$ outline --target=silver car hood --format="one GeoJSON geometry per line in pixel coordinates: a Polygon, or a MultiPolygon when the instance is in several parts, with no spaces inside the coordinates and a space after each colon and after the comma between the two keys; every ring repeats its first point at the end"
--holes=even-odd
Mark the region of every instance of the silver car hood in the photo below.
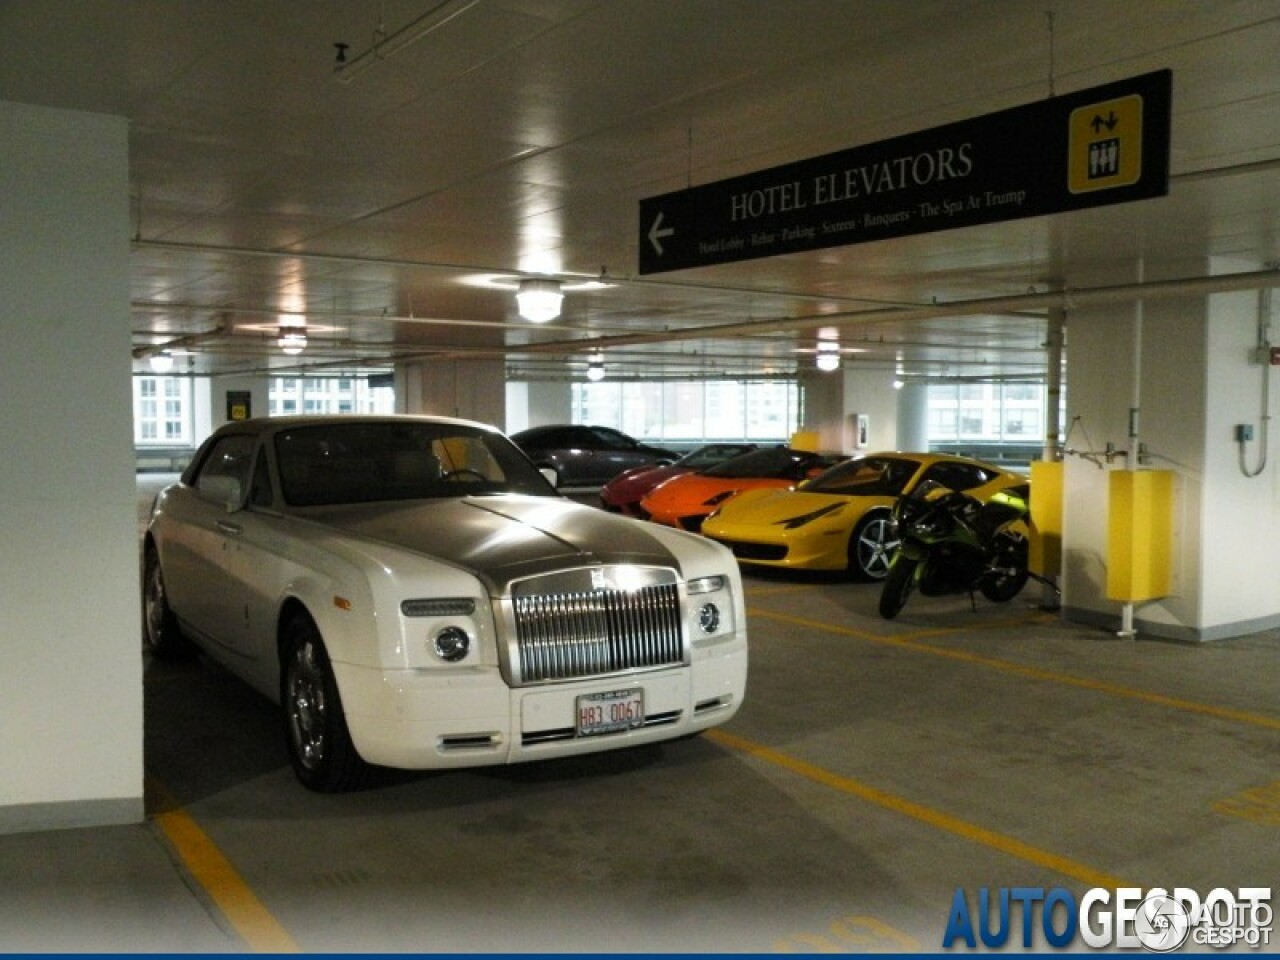
{"type": "Polygon", "coordinates": [[[350,535],[375,540],[464,568],[482,580],[493,595],[506,595],[513,581],[573,567],[619,564],[655,565],[679,569],[678,559],[645,528],[645,524],[560,498],[504,495],[387,504],[358,504],[305,510],[306,518],[350,535]]]}

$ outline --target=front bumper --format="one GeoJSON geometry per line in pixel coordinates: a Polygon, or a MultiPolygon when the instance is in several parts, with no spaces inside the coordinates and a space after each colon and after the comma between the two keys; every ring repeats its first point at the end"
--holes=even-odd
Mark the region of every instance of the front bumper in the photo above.
{"type": "Polygon", "coordinates": [[[507,686],[496,668],[455,671],[381,670],[338,663],[333,665],[352,741],[363,758],[372,764],[407,769],[455,768],[505,764],[604,751],[686,736],[725,722],[737,712],[745,692],[748,653],[745,638],[735,637],[694,650],[692,665],[514,689],[507,686]],[[645,725],[635,729],[586,737],[574,735],[578,696],[635,688],[643,689],[645,725]]]}
{"type": "Polygon", "coordinates": [[[832,534],[794,538],[754,536],[733,537],[707,533],[703,534],[729,548],[740,563],[780,568],[823,571],[837,571],[846,569],[848,562],[848,541],[842,531],[832,534]]]}

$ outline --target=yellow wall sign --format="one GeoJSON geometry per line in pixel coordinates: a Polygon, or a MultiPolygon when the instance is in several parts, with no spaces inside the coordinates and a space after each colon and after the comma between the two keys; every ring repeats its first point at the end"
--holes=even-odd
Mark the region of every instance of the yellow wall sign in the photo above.
{"type": "Polygon", "coordinates": [[[1081,107],[1071,111],[1069,122],[1069,150],[1068,178],[1070,193],[1077,194],[1131,185],[1138,182],[1142,175],[1143,97],[1135,94],[1081,107]]]}

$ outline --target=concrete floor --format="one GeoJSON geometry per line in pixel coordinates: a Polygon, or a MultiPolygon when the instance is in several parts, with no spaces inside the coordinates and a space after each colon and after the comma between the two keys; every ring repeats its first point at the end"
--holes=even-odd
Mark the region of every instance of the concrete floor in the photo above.
{"type": "Polygon", "coordinates": [[[730,725],[691,741],[583,759],[487,770],[417,775],[388,772],[363,792],[317,797],[298,786],[285,762],[275,707],[209,664],[145,664],[148,822],[137,826],[0,837],[0,951],[600,951],[858,952],[939,951],[956,888],[1064,887],[1078,896],[1092,886],[1280,887],[1280,632],[1196,646],[1113,636],[1039,611],[1034,590],[1006,605],[916,597],[892,624],[877,616],[878,587],[810,577],[748,574],[746,585],[753,655],[747,702],[730,725]]]}

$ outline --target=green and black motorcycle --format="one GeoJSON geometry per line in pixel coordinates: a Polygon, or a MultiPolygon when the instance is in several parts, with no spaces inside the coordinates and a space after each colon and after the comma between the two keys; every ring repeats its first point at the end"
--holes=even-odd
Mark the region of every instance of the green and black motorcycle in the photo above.
{"type": "Polygon", "coordinates": [[[994,602],[1008,602],[1020,592],[1029,578],[1028,557],[1029,484],[1019,484],[1002,490],[984,503],[963,492],[951,490],[934,481],[925,481],[895,503],[892,516],[900,544],[883,584],[878,610],[883,618],[893,619],[903,608],[914,590],[927,597],[969,593],[972,602],[975,591],[994,602]]]}

